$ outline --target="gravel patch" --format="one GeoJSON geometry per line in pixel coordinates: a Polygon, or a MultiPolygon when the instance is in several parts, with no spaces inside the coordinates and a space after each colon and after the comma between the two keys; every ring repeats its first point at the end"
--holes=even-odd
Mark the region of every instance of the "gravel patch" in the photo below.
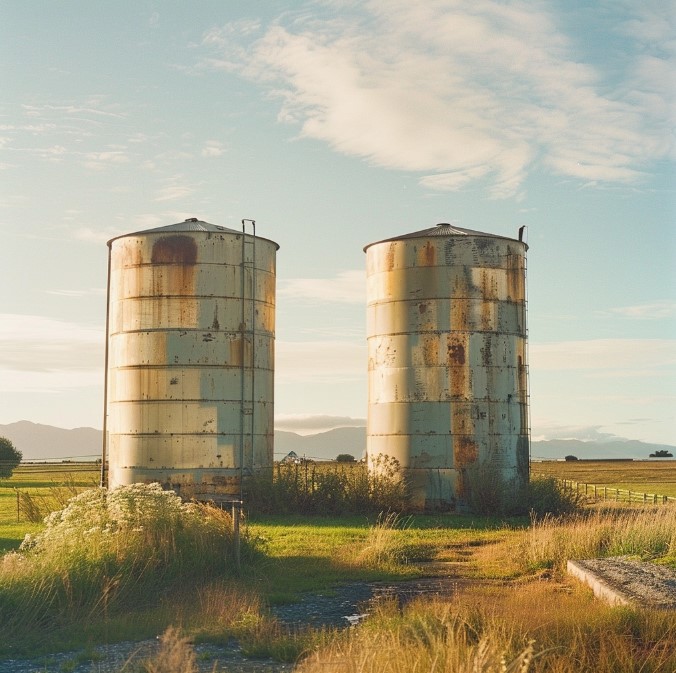
{"type": "Polygon", "coordinates": [[[611,557],[600,559],[577,560],[569,562],[569,571],[592,586],[596,594],[614,603],[622,603],[655,609],[676,610],[676,571],[661,565],[633,560],[623,557],[611,557]]]}
{"type": "MultiPolygon", "coordinates": [[[[60,653],[43,656],[32,660],[21,659],[17,660],[6,659],[0,662],[0,673],[116,673],[120,672],[137,673],[140,663],[154,655],[159,647],[159,638],[137,642],[124,642],[111,645],[100,646],[91,650],[60,653]]],[[[194,645],[198,670],[202,673],[222,672],[231,673],[290,673],[294,665],[265,660],[251,660],[243,656],[235,640],[225,646],[207,645],[194,645]]]]}
{"type": "MultiPolygon", "coordinates": [[[[394,583],[374,583],[358,582],[339,586],[330,592],[322,594],[306,594],[298,602],[273,607],[270,612],[283,624],[292,629],[310,626],[314,628],[345,628],[360,622],[368,613],[373,601],[386,597],[397,601],[401,606],[414,598],[424,595],[447,595],[457,590],[458,582],[447,576],[394,583]]],[[[126,642],[98,647],[88,651],[80,651],[52,654],[31,660],[21,659],[7,659],[0,661],[0,673],[116,673],[123,671],[134,673],[138,670],[138,663],[152,656],[159,646],[159,639],[137,642],[126,642]]],[[[212,673],[217,662],[216,671],[230,673],[287,673],[293,670],[293,665],[266,660],[247,659],[242,653],[238,643],[233,639],[227,646],[201,645],[194,646],[200,673],[212,673]]]]}

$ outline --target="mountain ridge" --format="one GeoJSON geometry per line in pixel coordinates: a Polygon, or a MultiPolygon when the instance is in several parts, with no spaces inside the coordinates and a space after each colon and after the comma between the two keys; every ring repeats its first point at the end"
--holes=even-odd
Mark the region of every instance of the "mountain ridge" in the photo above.
{"type": "MultiPolygon", "coordinates": [[[[23,455],[24,461],[63,460],[95,460],[101,456],[102,431],[89,427],[66,429],[24,420],[0,426],[0,435],[8,438],[23,455]]],[[[562,459],[567,455],[573,455],[580,459],[649,459],[649,454],[659,450],[667,450],[676,456],[676,446],[643,442],[637,440],[621,439],[598,441],[585,441],[573,439],[553,439],[531,441],[531,457],[533,461],[562,459]]],[[[275,459],[279,460],[292,451],[301,457],[317,460],[330,460],[341,454],[349,454],[358,459],[364,454],[366,443],[366,428],[362,426],[336,428],[309,435],[301,435],[292,432],[277,430],[275,434],[275,459]]]]}

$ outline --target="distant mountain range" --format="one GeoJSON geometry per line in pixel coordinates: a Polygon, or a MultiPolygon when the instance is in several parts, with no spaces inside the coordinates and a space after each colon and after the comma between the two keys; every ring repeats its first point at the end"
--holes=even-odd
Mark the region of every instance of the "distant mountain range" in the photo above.
{"type": "MultiPolygon", "coordinates": [[[[24,421],[0,426],[0,436],[7,437],[23,455],[24,460],[94,460],[101,456],[102,432],[90,427],[66,429],[24,421]]],[[[275,459],[281,459],[291,451],[302,457],[320,460],[335,459],[338,454],[349,454],[358,459],[364,454],[366,445],[366,429],[362,427],[343,427],[315,434],[303,436],[292,432],[279,431],[275,433],[275,459]]],[[[611,440],[602,442],[557,439],[532,442],[531,455],[533,460],[551,460],[562,459],[569,454],[581,459],[646,459],[657,450],[667,450],[676,456],[676,446],[647,443],[634,440],[611,440]]]]}

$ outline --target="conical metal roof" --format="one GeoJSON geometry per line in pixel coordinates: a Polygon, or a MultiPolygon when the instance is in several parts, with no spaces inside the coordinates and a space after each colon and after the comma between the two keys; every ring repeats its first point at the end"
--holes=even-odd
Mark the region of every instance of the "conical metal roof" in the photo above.
{"type": "MultiPolygon", "coordinates": [[[[109,246],[115,240],[129,236],[133,236],[151,234],[193,232],[201,232],[224,233],[237,235],[241,235],[243,231],[217,225],[200,220],[196,218],[188,218],[182,222],[164,226],[124,234],[113,238],[108,241],[109,246]]],[[[269,241],[279,248],[279,244],[269,239],[257,236],[263,240],[269,241]]]]}
{"type": "Polygon", "coordinates": [[[379,243],[418,238],[440,237],[461,236],[477,236],[495,238],[504,238],[510,240],[518,240],[508,237],[479,231],[455,226],[448,223],[439,223],[433,227],[374,242],[367,245],[362,249],[365,251],[370,247],[379,243]]]}

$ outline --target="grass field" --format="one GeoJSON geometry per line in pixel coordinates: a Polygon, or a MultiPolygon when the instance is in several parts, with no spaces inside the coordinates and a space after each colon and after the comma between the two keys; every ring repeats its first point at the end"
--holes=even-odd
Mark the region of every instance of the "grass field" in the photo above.
{"type": "MultiPolygon", "coordinates": [[[[0,623],[0,657],[20,653],[81,648],[93,643],[152,637],[177,624],[189,638],[174,635],[174,650],[179,644],[189,664],[192,641],[230,642],[234,637],[249,656],[273,656],[285,662],[305,658],[295,670],[305,673],[409,673],[413,671],[451,670],[466,673],[582,673],[673,673],[676,669],[676,613],[609,607],[564,572],[567,559],[621,554],[676,566],[676,507],[669,506],[597,508],[562,518],[545,517],[538,521],[453,515],[398,517],[321,517],[282,515],[259,516],[245,523],[244,533],[256,550],[241,575],[187,572],[199,557],[191,537],[182,548],[180,537],[167,539],[167,559],[184,558],[189,561],[177,575],[167,575],[166,587],[153,569],[145,592],[138,591],[137,572],[156,543],[134,547],[133,572],[108,575],[112,559],[105,556],[100,583],[92,573],[93,561],[84,562],[98,548],[86,534],[74,535],[64,549],[76,552],[83,562],[60,566],[49,576],[45,557],[8,555],[1,559],[0,604],[16,623],[0,623]],[[303,591],[330,593],[336,583],[381,579],[405,580],[425,573],[419,562],[433,561],[459,582],[454,597],[426,598],[405,608],[391,602],[376,606],[364,624],[341,632],[306,630],[289,634],[270,616],[267,605],[294,600],[303,591]],[[108,597],[132,578],[129,608],[108,614],[108,597]],[[22,610],[29,598],[41,610],[46,595],[62,625],[22,610]],[[73,590],[83,582],[87,603],[73,590]],[[53,593],[45,594],[44,587],[55,587],[53,593]]],[[[16,523],[16,488],[54,499],[98,483],[97,471],[69,466],[21,466],[10,480],[0,482],[0,551],[17,547],[26,532],[37,532],[43,524],[16,523]]],[[[622,463],[578,464],[551,463],[554,476],[585,481],[619,468],[632,485],[643,467],[661,470],[652,480],[662,485],[675,477],[662,464],[622,463]],[[568,467],[591,468],[591,472],[561,472],[568,467]]],[[[194,670],[178,664],[124,670],[161,670],[165,673],[194,670]]],[[[133,526],[129,531],[143,539],[145,527],[133,526]]],[[[76,519],[89,527],[90,516],[76,519]]]]}
{"type": "Polygon", "coordinates": [[[676,497],[676,460],[652,461],[545,461],[532,463],[530,472],[579,482],[648,493],[676,497]]]}
{"type": "Polygon", "coordinates": [[[10,479],[0,479],[0,553],[16,548],[27,532],[33,534],[43,527],[41,521],[31,522],[22,507],[17,507],[17,493],[28,492],[43,509],[56,509],[62,506],[66,500],[77,492],[98,485],[99,479],[98,469],[91,463],[57,463],[53,464],[30,464],[20,465],[14,472],[10,479]]]}

